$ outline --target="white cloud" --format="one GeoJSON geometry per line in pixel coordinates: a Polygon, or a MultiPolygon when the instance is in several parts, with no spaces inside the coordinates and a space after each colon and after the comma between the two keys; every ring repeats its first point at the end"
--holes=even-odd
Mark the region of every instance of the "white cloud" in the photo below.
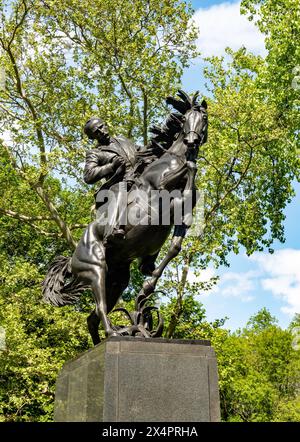
{"type": "Polygon", "coordinates": [[[0,138],[6,145],[11,146],[13,143],[12,132],[9,130],[4,130],[2,134],[0,134],[0,138]]]}
{"type": "Polygon", "coordinates": [[[200,36],[197,42],[197,46],[201,52],[202,56],[222,55],[227,46],[235,50],[239,49],[241,46],[245,46],[248,50],[256,54],[265,55],[266,53],[264,42],[264,37],[259,31],[253,22],[249,21],[246,16],[240,14],[240,1],[233,3],[226,2],[203,9],[201,8],[196,11],[194,15],[195,24],[200,28],[200,36]]]}
{"type": "Polygon", "coordinates": [[[253,292],[255,288],[254,278],[258,276],[256,271],[249,271],[241,273],[235,272],[228,272],[222,275],[220,283],[216,288],[216,292],[217,292],[222,296],[227,298],[230,297],[235,297],[240,299],[241,301],[246,302],[252,301],[254,298],[251,292],[253,292]]]}
{"type": "MultiPolygon", "coordinates": [[[[20,125],[18,121],[15,121],[10,124],[10,128],[8,130],[8,128],[3,130],[1,126],[0,129],[0,139],[4,142],[6,146],[11,147],[13,147],[15,143],[14,136],[14,132],[10,129],[14,129],[18,131],[20,127],[20,125]]],[[[5,127],[7,127],[7,123],[5,123],[5,127]]],[[[0,115],[1,117],[1,113],[0,115]]]]}
{"type": "MultiPolygon", "coordinates": [[[[209,290],[201,293],[201,299],[205,298],[213,294],[225,298],[236,298],[243,302],[249,302],[254,300],[258,291],[262,295],[262,291],[269,292],[283,303],[281,308],[282,312],[291,316],[300,312],[300,250],[296,249],[280,249],[273,254],[261,253],[255,253],[247,259],[257,264],[257,268],[246,272],[225,272],[221,275],[218,283],[209,290]]],[[[188,277],[189,282],[204,282],[209,280],[217,275],[216,269],[210,268],[202,271],[198,277],[192,271],[188,277]]]]}
{"type": "Polygon", "coordinates": [[[216,276],[216,272],[215,269],[211,268],[207,268],[200,271],[199,275],[196,275],[193,271],[189,271],[188,276],[187,278],[189,283],[202,282],[209,282],[211,278],[215,277],[216,276]]]}
{"type": "MultiPolygon", "coordinates": [[[[254,298],[251,293],[255,289],[255,284],[253,279],[257,276],[257,272],[251,271],[242,273],[232,272],[228,272],[223,274],[220,279],[219,282],[210,289],[201,293],[201,298],[210,296],[212,294],[217,294],[225,298],[233,297],[240,298],[241,301],[246,302],[252,301],[254,298]]],[[[215,269],[211,268],[206,269],[201,271],[199,275],[197,275],[193,272],[189,272],[188,276],[188,280],[190,283],[203,282],[209,282],[211,278],[216,277],[217,273],[215,269]]]]}
{"type": "Polygon", "coordinates": [[[258,263],[261,269],[265,274],[261,281],[263,289],[271,292],[274,296],[283,300],[286,304],[281,310],[285,313],[292,315],[300,312],[300,250],[294,249],[283,249],[277,251],[271,255],[267,254],[255,253],[250,259],[258,263]]]}

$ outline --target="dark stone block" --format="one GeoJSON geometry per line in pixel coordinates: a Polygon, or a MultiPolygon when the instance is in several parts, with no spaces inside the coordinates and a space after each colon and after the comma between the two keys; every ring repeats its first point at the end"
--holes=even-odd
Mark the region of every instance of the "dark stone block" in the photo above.
{"type": "Polygon", "coordinates": [[[139,421],[154,422],[164,421],[173,422],[185,422],[220,421],[217,365],[214,351],[211,347],[209,341],[150,339],[126,337],[127,338],[111,338],[98,345],[64,366],[57,380],[54,421],[135,422],[139,421]]]}

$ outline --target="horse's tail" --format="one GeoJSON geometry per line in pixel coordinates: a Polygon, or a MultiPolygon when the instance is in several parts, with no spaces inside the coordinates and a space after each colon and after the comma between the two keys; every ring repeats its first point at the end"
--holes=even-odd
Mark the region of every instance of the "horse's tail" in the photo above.
{"type": "Polygon", "coordinates": [[[44,300],[48,303],[59,307],[75,303],[78,299],[83,291],[89,287],[83,284],[83,282],[73,275],[71,271],[71,257],[59,256],[51,263],[48,272],[42,284],[43,289],[42,289],[44,300]]]}

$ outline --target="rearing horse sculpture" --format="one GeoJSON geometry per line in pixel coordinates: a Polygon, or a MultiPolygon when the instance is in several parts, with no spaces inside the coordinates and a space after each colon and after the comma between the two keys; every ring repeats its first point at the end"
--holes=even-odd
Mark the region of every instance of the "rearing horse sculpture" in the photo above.
{"type": "Polygon", "coordinates": [[[160,264],[155,268],[155,260],[170,232],[174,221],[174,206],[194,194],[195,188],[196,163],[199,147],[207,140],[207,106],[205,101],[197,104],[197,94],[191,97],[179,90],[180,100],[169,97],[166,102],[172,105],[179,112],[181,127],[174,142],[161,156],[146,167],[128,193],[128,209],[138,209],[140,222],[134,225],[127,222],[125,229],[126,234],[124,240],[114,243],[106,244],[103,240],[104,226],[97,220],[88,225],[71,258],[59,257],[52,263],[43,284],[44,298],[53,305],[62,306],[76,302],[84,288],[90,287],[94,295],[96,307],[87,320],[90,334],[95,345],[100,342],[98,329],[101,320],[106,336],[123,335],[161,336],[162,330],[161,321],[156,331],[151,331],[151,317],[149,313],[152,307],[146,306],[148,298],[155,290],[156,285],[166,266],[180,252],[183,239],[191,223],[191,213],[184,214],[181,220],[174,225],[174,232],[168,252],[160,264]],[[124,328],[118,328],[112,325],[107,314],[112,311],[129,282],[131,262],[137,258],[141,259],[143,273],[151,275],[150,279],[146,279],[136,301],[136,312],[131,316],[132,326],[124,328]],[[173,199],[168,209],[171,215],[169,224],[151,223],[151,214],[145,204],[135,196],[140,192],[149,196],[153,190],[179,191],[179,197],[173,199]]]}

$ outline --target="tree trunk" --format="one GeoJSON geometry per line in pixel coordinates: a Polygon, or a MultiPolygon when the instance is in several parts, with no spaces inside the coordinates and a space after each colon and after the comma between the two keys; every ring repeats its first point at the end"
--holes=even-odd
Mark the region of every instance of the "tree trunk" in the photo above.
{"type": "Polygon", "coordinates": [[[173,338],[176,328],[179,322],[181,316],[183,312],[183,299],[185,286],[187,281],[187,277],[189,269],[189,263],[190,259],[188,257],[187,263],[183,268],[182,275],[179,288],[177,292],[177,297],[175,306],[174,311],[171,316],[171,319],[165,336],[169,339],[173,338]]]}

